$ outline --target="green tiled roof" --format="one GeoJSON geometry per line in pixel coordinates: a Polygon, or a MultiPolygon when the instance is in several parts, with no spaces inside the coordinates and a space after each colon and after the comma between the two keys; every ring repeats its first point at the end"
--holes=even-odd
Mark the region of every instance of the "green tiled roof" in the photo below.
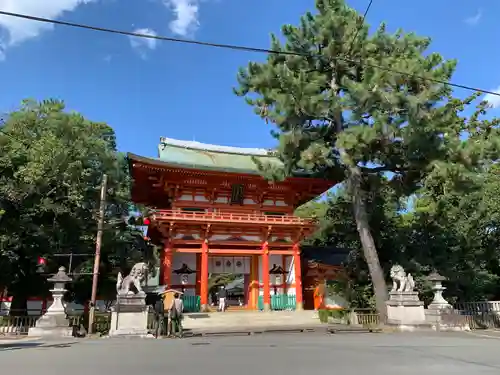
{"type": "MultiPolygon", "coordinates": [[[[156,163],[185,168],[253,174],[259,174],[259,170],[254,160],[254,158],[263,164],[269,164],[277,166],[282,166],[281,162],[270,150],[229,147],[204,144],[196,142],[182,141],[165,138],[161,138],[161,142],[158,148],[159,158],[146,158],[156,163]]],[[[129,153],[129,157],[133,159],[145,159],[129,153]]]]}

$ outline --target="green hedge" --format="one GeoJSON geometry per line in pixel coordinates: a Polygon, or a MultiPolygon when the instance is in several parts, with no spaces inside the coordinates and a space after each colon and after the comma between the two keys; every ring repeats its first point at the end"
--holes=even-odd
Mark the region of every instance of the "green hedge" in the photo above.
{"type": "Polygon", "coordinates": [[[338,309],[332,310],[322,309],[318,311],[318,314],[320,322],[324,323],[328,323],[328,318],[331,317],[334,319],[342,319],[346,317],[349,313],[349,310],[343,309],[338,309]]]}

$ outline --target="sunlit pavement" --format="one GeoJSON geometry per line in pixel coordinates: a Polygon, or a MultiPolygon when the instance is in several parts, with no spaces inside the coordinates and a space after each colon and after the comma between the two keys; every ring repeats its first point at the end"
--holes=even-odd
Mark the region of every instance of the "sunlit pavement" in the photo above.
{"type": "Polygon", "coordinates": [[[500,332],[483,332],[478,333],[400,334],[381,334],[351,333],[330,335],[320,334],[289,334],[234,337],[194,338],[169,340],[141,339],[109,339],[38,343],[14,345],[0,348],[0,360],[3,368],[8,368],[10,373],[63,374],[82,375],[92,373],[116,373],[124,375],[148,374],[190,375],[209,374],[227,375],[236,373],[240,375],[271,374],[329,374],[368,374],[372,375],[403,374],[453,374],[457,375],[500,374],[500,339],[500,332]],[[493,337],[479,336],[488,334],[493,337]]]}

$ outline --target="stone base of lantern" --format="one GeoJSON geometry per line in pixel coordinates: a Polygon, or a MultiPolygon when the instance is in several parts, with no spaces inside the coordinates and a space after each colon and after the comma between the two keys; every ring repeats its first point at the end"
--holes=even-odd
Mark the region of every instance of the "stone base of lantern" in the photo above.
{"type": "Polygon", "coordinates": [[[49,315],[45,314],[36,321],[35,327],[30,328],[28,332],[28,336],[37,337],[52,337],[54,338],[69,337],[73,336],[73,330],[71,326],[70,328],[70,323],[65,314],[61,315],[49,315]]]}
{"type": "Polygon", "coordinates": [[[470,331],[470,327],[466,319],[466,316],[461,315],[460,312],[455,311],[449,304],[448,307],[435,308],[437,307],[432,308],[431,304],[425,312],[426,316],[426,320],[431,326],[433,330],[438,331],[470,331]]]}

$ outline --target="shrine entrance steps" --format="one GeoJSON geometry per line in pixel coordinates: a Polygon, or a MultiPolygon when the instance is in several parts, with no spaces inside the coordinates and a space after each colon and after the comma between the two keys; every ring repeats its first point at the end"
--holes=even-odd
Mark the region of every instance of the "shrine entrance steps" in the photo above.
{"type": "Polygon", "coordinates": [[[183,323],[183,327],[194,332],[213,331],[234,331],[241,330],[243,331],[260,328],[259,329],[278,327],[287,327],[291,329],[296,328],[304,328],[320,326],[321,324],[317,316],[314,311],[276,311],[266,312],[242,310],[235,313],[229,311],[223,312],[196,313],[186,314],[183,323]]]}

